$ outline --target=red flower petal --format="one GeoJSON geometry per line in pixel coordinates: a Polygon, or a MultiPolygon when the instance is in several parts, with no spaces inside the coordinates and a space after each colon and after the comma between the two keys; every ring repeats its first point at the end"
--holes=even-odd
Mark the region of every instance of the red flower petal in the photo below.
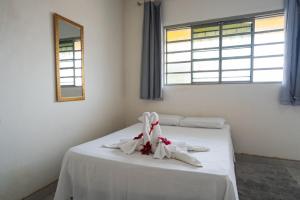
{"type": "Polygon", "coordinates": [[[135,140],[142,138],[143,134],[144,133],[140,133],[138,136],[134,137],[134,141],[135,140]]]}
{"type": "Polygon", "coordinates": [[[159,123],[159,121],[158,121],[151,123],[151,126],[149,134],[150,136],[151,134],[154,129],[154,127],[158,125],[159,123]]]}
{"type": "Polygon", "coordinates": [[[149,155],[151,152],[151,145],[149,141],[144,145],[143,146],[142,150],[141,148],[141,153],[145,155],[149,155]]]}
{"type": "Polygon", "coordinates": [[[171,143],[172,142],[165,137],[158,136],[160,137],[158,137],[160,141],[161,140],[165,145],[170,145],[171,143]]]}

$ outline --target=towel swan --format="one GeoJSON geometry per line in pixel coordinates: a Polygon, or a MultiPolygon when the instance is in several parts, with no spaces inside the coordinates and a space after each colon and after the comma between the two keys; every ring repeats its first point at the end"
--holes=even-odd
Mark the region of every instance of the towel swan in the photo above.
{"type": "Polygon", "coordinates": [[[145,111],[143,114],[143,124],[142,133],[132,139],[128,140],[123,140],[116,144],[108,145],[103,145],[103,147],[121,149],[124,153],[128,154],[132,154],[136,151],[140,151],[143,154],[149,155],[149,154],[153,153],[153,157],[157,159],[162,159],[166,158],[171,159],[175,159],[198,167],[202,167],[201,162],[196,158],[190,155],[188,151],[204,152],[209,150],[208,148],[200,146],[195,146],[187,144],[184,142],[173,143],[165,137],[163,135],[159,123],[159,115],[155,112],[150,113],[145,111]]]}
{"type": "Polygon", "coordinates": [[[131,154],[135,152],[136,151],[144,151],[150,144],[150,140],[149,133],[150,129],[149,125],[150,113],[148,112],[144,112],[143,115],[143,122],[144,120],[142,131],[141,133],[132,139],[124,139],[119,141],[121,142],[114,144],[108,144],[103,145],[103,147],[108,148],[121,149],[124,153],[129,154],[131,154]]]}

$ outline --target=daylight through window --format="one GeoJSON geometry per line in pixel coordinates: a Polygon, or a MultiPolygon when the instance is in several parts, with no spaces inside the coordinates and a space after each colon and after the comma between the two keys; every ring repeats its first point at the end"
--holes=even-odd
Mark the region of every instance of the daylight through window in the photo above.
{"type": "Polygon", "coordinates": [[[169,85],[176,84],[226,83],[278,82],[282,81],[284,45],[284,17],[280,14],[269,16],[258,16],[245,19],[230,21],[224,21],[202,25],[181,26],[166,29],[165,58],[165,84],[169,85]]]}

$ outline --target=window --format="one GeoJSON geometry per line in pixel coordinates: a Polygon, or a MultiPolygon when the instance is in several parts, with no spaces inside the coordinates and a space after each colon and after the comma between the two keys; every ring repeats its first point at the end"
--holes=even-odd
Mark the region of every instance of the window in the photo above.
{"type": "Polygon", "coordinates": [[[214,22],[214,23],[183,26],[178,26],[171,28],[166,28],[165,59],[165,84],[169,85],[176,84],[226,83],[242,83],[265,82],[282,82],[284,45],[284,18],[282,14],[263,16],[259,15],[245,19],[214,22]]]}
{"type": "Polygon", "coordinates": [[[79,39],[73,39],[75,40],[70,40],[60,41],[59,62],[60,60],[60,80],[61,86],[67,87],[68,86],[82,86],[82,74],[81,76],[82,71],[81,62],[82,64],[81,53],[81,43],[79,39]]]}

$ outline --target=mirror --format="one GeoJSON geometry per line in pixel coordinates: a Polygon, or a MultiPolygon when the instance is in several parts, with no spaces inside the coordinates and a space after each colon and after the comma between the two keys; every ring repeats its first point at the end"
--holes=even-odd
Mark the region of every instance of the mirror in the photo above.
{"type": "Polygon", "coordinates": [[[55,45],[56,85],[57,101],[70,101],[85,100],[85,92],[84,69],[84,61],[83,30],[83,26],[80,25],[68,19],[57,14],[54,14],[54,25],[55,45]]]}

